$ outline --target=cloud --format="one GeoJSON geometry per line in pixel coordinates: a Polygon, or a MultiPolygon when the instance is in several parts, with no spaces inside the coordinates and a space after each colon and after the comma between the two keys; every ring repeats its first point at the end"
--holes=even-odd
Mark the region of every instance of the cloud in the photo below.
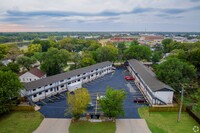
{"type": "Polygon", "coordinates": [[[200,0],[189,0],[192,2],[200,2],[200,0]]]}

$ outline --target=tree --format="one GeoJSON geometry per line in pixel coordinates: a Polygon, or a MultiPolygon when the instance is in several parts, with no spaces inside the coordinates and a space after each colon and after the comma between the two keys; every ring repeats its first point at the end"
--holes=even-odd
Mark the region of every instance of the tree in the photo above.
{"type": "Polygon", "coordinates": [[[121,43],[118,43],[117,47],[119,51],[119,60],[122,60],[123,59],[124,51],[126,48],[126,46],[124,42],[119,42],[121,43]]]}
{"type": "Polygon", "coordinates": [[[90,95],[87,89],[85,88],[78,88],[80,89],[76,89],[73,93],[68,92],[67,95],[67,102],[69,106],[69,110],[72,114],[74,118],[75,116],[75,119],[79,119],[82,114],[86,112],[86,107],[87,109],[88,103],[89,103],[91,99],[90,100],[90,95]]]}
{"type": "Polygon", "coordinates": [[[44,55],[43,61],[41,65],[41,70],[47,73],[48,77],[49,76],[61,73],[63,69],[67,64],[67,62],[70,56],[69,52],[63,49],[61,50],[56,49],[58,48],[50,48],[44,55]]]}
{"type": "Polygon", "coordinates": [[[0,70],[3,71],[11,71],[18,74],[20,70],[20,68],[18,64],[16,63],[10,62],[12,63],[10,63],[6,66],[4,66],[0,67],[0,70]]]}
{"type": "Polygon", "coordinates": [[[12,98],[19,96],[19,92],[23,87],[19,80],[18,75],[10,71],[6,72],[0,71],[0,82],[1,80],[0,85],[0,114],[1,114],[5,112],[9,111],[9,109],[11,105],[10,105],[12,101],[12,98]]]}
{"type": "Polygon", "coordinates": [[[152,52],[151,54],[151,52],[150,48],[146,46],[140,45],[132,45],[134,46],[130,46],[127,50],[126,48],[124,55],[125,53],[125,58],[127,59],[131,59],[133,58],[138,60],[147,59],[145,60],[150,60],[152,52]]]}
{"type": "Polygon", "coordinates": [[[42,48],[40,44],[30,44],[28,47],[28,52],[33,53],[37,52],[41,52],[42,50],[42,48]]]}
{"type": "Polygon", "coordinates": [[[28,70],[30,70],[32,64],[33,65],[35,62],[36,64],[36,59],[34,58],[29,57],[25,56],[22,56],[17,58],[17,63],[21,65],[28,70]]]}
{"type": "Polygon", "coordinates": [[[193,81],[196,76],[196,71],[195,67],[191,64],[180,60],[181,59],[173,58],[168,58],[166,61],[158,65],[156,69],[156,74],[159,79],[165,83],[168,84],[174,89],[178,91],[181,89],[181,84],[188,84],[192,81],[193,81]]]}
{"type": "Polygon", "coordinates": [[[152,62],[155,63],[159,62],[161,58],[161,54],[160,56],[159,52],[154,52],[152,56],[152,62]]]}
{"type": "Polygon", "coordinates": [[[7,58],[8,58],[12,60],[14,62],[16,59],[21,53],[21,52],[17,45],[13,44],[9,44],[8,47],[7,56],[6,54],[7,58]]]}
{"type": "Polygon", "coordinates": [[[162,42],[162,44],[164,51],[164,53],[166,53],[170,52],[169,45],[174,41],[170,38],[166,38],[168,39],[164,39],[162,42]]]}
{"type": "Polygon", "coordinates": [[[92,65],[96,63],[93,58],[87,57],[86,57],[82,59],[81,62],[81,66],[84,67],[92,65]]]}
{"type": "Polygon", "coordinates": [[[126,94],[124,90],[114,90],[113,88],[109,87],[107,87],[105,97],[100,98],[99,100],[102,111],[110,118],[115,118],[119,116],[120,115],[124,115],[123,102],[126,97],[126,94]]]}
{"type": "Polygon", "coordinates": [[[70,60],[74,62],[74,66],[75,68],[79,68],[81,61],[82,58],[80,54],[76,52],[75,52],[71,53],[71,55],[70,60]]]}
{"type": "Polygon", "coordinates": [[[118,49],[115,47],[111,45],[106,45],[108,46],[104,46],[97,49],[96,52],[97,56],[96,54],[98,62],[109,61],[115,61],[117,58],[118,53],[118,49]]]}

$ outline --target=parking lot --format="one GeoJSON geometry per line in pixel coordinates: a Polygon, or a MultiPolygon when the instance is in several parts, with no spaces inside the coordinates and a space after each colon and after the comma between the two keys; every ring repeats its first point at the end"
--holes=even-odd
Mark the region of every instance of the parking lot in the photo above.
{"type": "MultiPolygon", "coordinates": [[[[135,87],[134,81],[126,81],[123,77],[129,75],[128,71],[126,69],[122,68],[118,68],[112,73],[105,75],[105,76],[85,84],[82,86],[88,89],[92,99],[92,104],[94,104],[94,108],[92,108],[88,109],[88,112],[94,113],[96,108],[96,100],[97,94],[98,92],[98,96],[102,96],[105,95],[106,89],[107,86],[111,87],[115,89],[121,89],[123,88],[127,93],[126,98],[124,102],[124,106],[125,114],[124,116],[119,118],[140,118],[137,109],[142,106],[146,106],[147,105],[143,104],[134,103],[133,100],[135,97],[142,97],[142,95],[136,86],[135,87]]],[[[42,105],[40,110],[39,111],[47,118],[61,118],[70,117],[70,115],[65,116],[64,114],[66,109],[67,109],[66,100],[66,95],[67,94],[63,93],[61,95],[55,96],[58,98],[53,97],[51,99],[53,98],[54,102],[53,102],[48,99],[43,100],[48,104],[45,104],[41,102],[35,103],[41,105],[42,105]]],[[[97,106],[98,109],[97,112],[101,112],[99,106],[97,106]]]]}

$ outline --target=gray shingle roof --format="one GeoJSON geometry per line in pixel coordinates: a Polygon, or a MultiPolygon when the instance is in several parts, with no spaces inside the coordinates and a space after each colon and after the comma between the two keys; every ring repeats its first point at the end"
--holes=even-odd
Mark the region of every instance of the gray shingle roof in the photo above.
{"type": "Polygon", "coordinates": [[[130,67],[131,65],[143,80],[149,87],[153,92],[161,90],[167,90],[165,89],[169,90],[174,91],[171,87],[165,84],[156,78],[155,74],[140,62],[138,60],[133,59],[129,60],[128,60],[130,67]]]}
{"type": "Polygon", "coordinates": [[[78,69],[63,73],[51,76],[41,79],[37,80],[32,82],[24,83],[24,87],[28,90],[34,89],[40,87],[56,82],[58,82],[58,81],[66,79],[74,76],[88,72],[89,72],[96,69],[107,66],[112,65],[112,62],[108,61],[100,63],[99,63],[86,67],[78,69]]]}

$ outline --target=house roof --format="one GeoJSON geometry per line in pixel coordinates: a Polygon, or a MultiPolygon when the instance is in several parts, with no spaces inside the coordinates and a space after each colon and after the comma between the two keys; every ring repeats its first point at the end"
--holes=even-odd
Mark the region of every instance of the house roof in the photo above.
{"type": "Polygon", "coordinates": [[[110,65],[111,65],[113,64],[109,61],[105,61],[107,62],[98,63],[87,67],[82,68],[67,72],[51,76],[41,79],[37,80],[32,82],[24,83],[25,88],[28,90],[34,89],[40,87],[56,82],[62,80],[78,75],[88,72],[89,72],[96,69],[110,65]]]}
{"type": "Polygon", "coordinates": [[[133,67],[137,73],[143,80],[153,92],[161,90],[167,90],[165,89],[172,91],[174,91],[171,87],[165,84],[156,78],[155,74],[149,69],[140,62],[138,60],[132,59],[127,61],[129,62],[129,65],[133,67]]]}
{"type": "Polygon", "coordinates": [[[161,40],[165,38],[162,36],[144,36],[144,40],[148,40],[151,41],[159,39],[161,39],[161,40]]]}
{"type": "Polygon", "coordinates": [[[34,75],[40,78],[44,76],[45,74],[45,73],[41,71],[41,70],[37,68],[34,68],[29,71],[29,72],[34,75]]]}

